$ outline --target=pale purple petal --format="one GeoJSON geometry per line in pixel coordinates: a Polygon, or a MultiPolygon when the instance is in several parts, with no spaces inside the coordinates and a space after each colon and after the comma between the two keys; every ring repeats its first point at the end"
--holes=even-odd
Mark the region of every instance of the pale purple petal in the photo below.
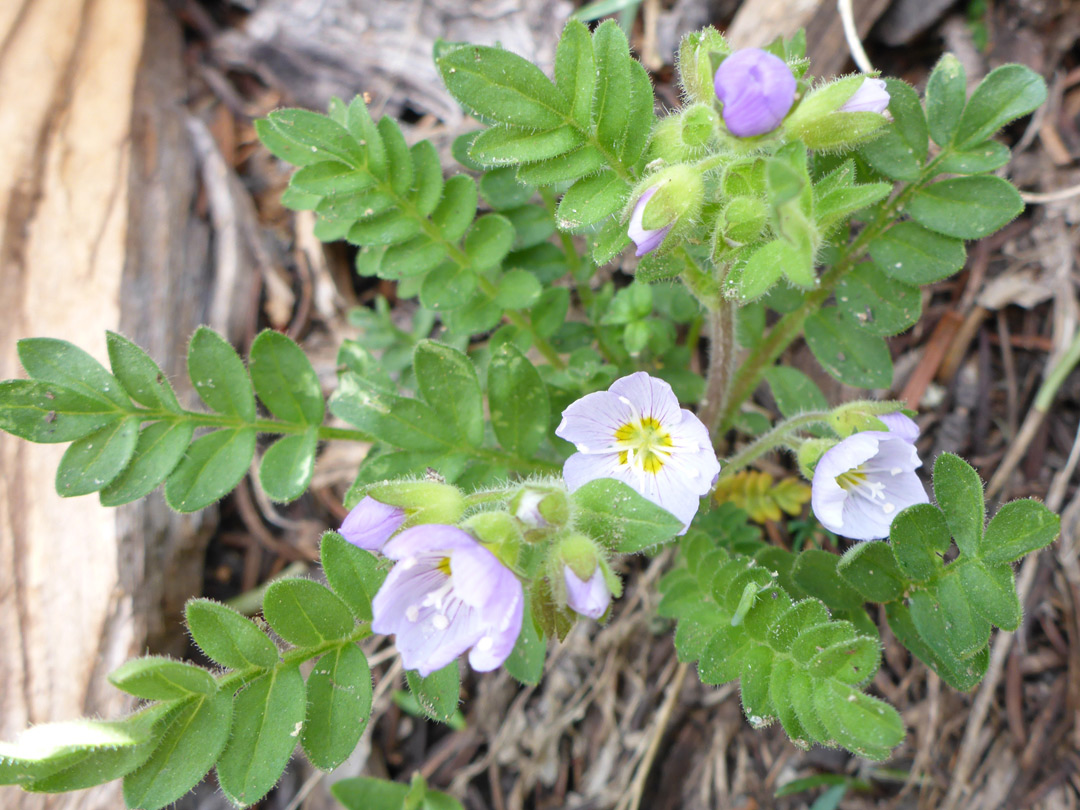
{"type": "Polygon", "coordinates": [[[470,649],[484,635],[484,629],[475,610],[459,602],[450,605],[443,615],[430,608],[414,623],[401,629],[395,638],[395,645],[401,655],[403,668],[415,670],[423,677],[446,666],[470,649]],[[445,628],[435,627],[434,618],[442,615],[447,623],[445,628]]]}
{"type": "Polygon", "coordinates": [[[383,547],[382,552],[385,556],[395,560],[400,560],[425,554],[440,554],[445,557],[451,551],[463,548],[471,548],[476,545],[476,541],[464,531],[456,527],[437,524],[424,524],[406,530],[393,538],[383,547]]]}
{"type": "Polygon", "coordinates": [[[723,105],[722,115],[729,131],[739,137],[749,137],[764,134],[778,127],[794,103],[796,88],[796,81],[788,65],[779,57],[759,49],[742,49],[728,56],[720,65],[714,77],[714,91],[723,105]]]}
{"type": "Polygon", "coordinates": [[[372,601],[373,616],[372,627],[373,632],[388,635],[397,633],[401,623],[405,621],[409,607],[415,605],[419,608],[427,594],[437,590],[445,584],[449,578],[435,567],[440,558],[433,557],[412,565],[403,564],[395,565],[389,573],[372,601]]]}
{"type": "Polygon", "coordinates": [[[610,452],[617,430],[633,418],[633,408],[609,390],[589,394],[577,400],[564,410],[562,420],[555,432],[557,436],[573,443],[580,453],[597,453],[610,452]]]}
{"type": "Polygon", "coordinates": [[[641,415],[654,418],[669,429],[680,421],[681,415],[679,403],[670,384],[663,380],[649,375],[645,372],[637,372],[614,381],[608,391],[617,396],[620,401],[641,415]]]}
{"type": "Polygon", "coordinates": [[[888,92],[886,83],[880,79],[867,77],[856,91],[840,109],[841,112],[865,112],[884,113],[890,102],[890,96],[888,92]]]}
{"type": "Polygon", "coordinates": [[[913,442],[919,437],[920,431],[919,427],[916,422],[901,412],[896,412],[879,416],[878,419],[885,424],[889,432],[899,436],[909,442],[913,442]]]}
{"type": "Polygon", "coordinates": [[[477,671],[491,671],[501,665],[511,653],[520,634],[523,618],[524,597],[521,584],[512,573],[506,569],[483,611],[484,633],[472,648],[469,655],[470,665],[477,671]]]}
{"type": "Polygon", "coordinates": [[[475,543],[472,547],[454,551],[449,559],[454,583],[455,594],[473,608],[484,609],[491,598],[502,599],[501,589],[510,581],[517,583],[516,579],[489,550],[475,543]]]}
{"type": "Polygon", "coordinates": [[[367,495],[350,511],[341,525],[339,532],[348,542],[362,549],[373,551],[379,550],[394,533],[400,529],[406,518],[405,510],[380,502],[367,495]]]}
{"type": "Polygon", "coordinates": [[[673,226],[670,224],[658,229],[645,229],[642,224],[645,209],[648,201],[656,191],[658,187],[654,186],[643,193],[639,198],[631,215],[627,233],[637,247],[636,256],[640,257],[656,249],[662,242],[673,226]]]}
{"type": "Polygon", "coordinates": [[[573,492],[588,482],[603,478],[614,478],[629,483],[631,482],[625,477],[626,465],[620,465],[618,453],[611,453],[603,455],[592,455],[581,453],[577,453],[570,456],[564,464],[563,475],[569,491],[573,492]]]}
{"type": "Polygon", "coordinates": [[[580,580],[569,566],[564,565],[564,577],[567,593],[567,605],[578,614],[593,619],[599,619],[605,612],[611,600],[611,594],[599,565],[588,582],[580,580]]]}

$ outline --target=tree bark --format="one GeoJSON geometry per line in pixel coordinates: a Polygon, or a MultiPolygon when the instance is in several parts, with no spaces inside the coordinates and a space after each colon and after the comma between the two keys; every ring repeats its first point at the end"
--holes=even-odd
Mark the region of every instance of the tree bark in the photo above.
{"type": "MultiPolygon", "coordinates": [[[[121,331],[151,352],[187,400],[182,346],[204,315],[208,278],[208,230],[193,214],[196,170],[184,126],[186,93],[179,27],[156,0],[12,0],[0,3],[0,144],[0,287],[4,297],[0,324],[0,379],[21,376],[14,345],[21,336],[50,336],[70,340],[107,365],[105,330],[121,331]]],[[[180,653],[179,613],[185,598],[199,591],[203,552],[212,512],[183,517],[169,513],[159,493],[130,506],[107,510],[92,496],[62,500],[52,484],[64,445],[34,445],[0,434],[0,738],[11,740],[29,724],[89,715],[114,716],[128,710],[131,701],[105,682],[107,672],[147,648],[180,653]]],[[[49,797],[0,787],[0,806],[11,810],[123,807],[118,782],[88,791],[49,797]]]]}

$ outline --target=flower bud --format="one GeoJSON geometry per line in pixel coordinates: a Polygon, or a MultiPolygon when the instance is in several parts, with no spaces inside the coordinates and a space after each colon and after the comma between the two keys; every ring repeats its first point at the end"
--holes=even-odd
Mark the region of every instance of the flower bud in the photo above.
{"type": "Polygon", "coordinates": [[[564,525],[569,520],[569,506],[565,491],[561,489],[546,489],[527,486],[521,488],[511,500],[510,507],[516,519],[528,530],[547,529],[564,525]]]}
{"type": "Polygon", "coordinates": [[[659,188],[654,186],[645,191],[639,198],[634,207],[629,224],[627,233],[636,246],[636,256],[640,257],[649,253],[658,248],[675,223],[670,223],[656,229],[645,229],[642,224],[645,208],[659,188]]]}
{"type": "Polygon", "coordinates": [[[704,186],[700,172],[691,165],[677,164],[652,175],[642,185],[647,186],[634,203],[627,233],[637,246],[636,256],[641,256],[651,252],[659,247],[671,230],[691,224],[699,215],[704,199],[704,186]]]}
{"type": "Polygon", "coordinates": [[[570,609],[583,616],[593,619],[600,619],[607,610],[611,600],[611,594],[604,577],[601,567],[597,565],[592,576],[587,580],[582,581],[568,564],[564,568],[564,581],[567,593],[567,604],[570,609]]]}
{"type": "Polygon", "coordinates": [[[382,503],[402,508],[407,517],[405,525],[409,527],[427,523],[455,524],[465,512],[465,500],[460,490],[454,486],[433,481],[404,481],[378,484],[366,489],[364,494],[382,503]]]}
{"type": "Polygon", "coordinates": [[[714,28],[710,26],[702,30],[686,34],[680,44],[677,60],[679,79],[685,97],[694,102],[712,105],[714,96],[713,77],[718,62],[730,52],[730,47],[722,35],[714,28]]]}
{"type": "Polygon", "coordinates": [[[886,84],[882,79],[867,77],[856,91],[840,108],[840,112],[863,112],[884,113],[889,106],[890,98],[886,84]]]}
{"type": "Polygon", "coordinates": [[[364,550],[379,551],[388,539],[403,526],[407,517],[404,509],[383,503],[367,495],[348,514],[341,525],[339,532],[348,542],[364,550]]]}
{"type": "Polygon", "coordinates": [[[503,563],[511,566],[517,564],[522,541],[522,534],[513,517],[505,511],[487,511],[475,514],[462,523],[462,527],[471,533],[503,563]]]}
{"type": "Polygon", "coordinates": [[[728,130],[737,137],[752,137],[770,132],[778,127],[793,105],[797,87],[795,78],[789,66],[779,57],[759,49],[744,49],[734,53],[721,63],[714,76],[715,95],[723,105],[722,115],[728,130]]]}

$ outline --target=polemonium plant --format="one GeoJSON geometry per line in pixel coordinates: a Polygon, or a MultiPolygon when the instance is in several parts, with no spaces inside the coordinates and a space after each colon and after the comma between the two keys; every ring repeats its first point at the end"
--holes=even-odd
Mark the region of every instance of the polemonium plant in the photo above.
{"type": "MultiPolygon", "coordinates": [[[[152,810],[173,804],[212,769],[225,796],[239,808],[258,802],[276,784],[298,745],[315,766],[329,772],[350,756],[372,716],[372,674],[358,642],[377,632],[392,636],[419,713],[450,723],[459,712],[461,655],[480,672],[502,667],[524,685],[541,682],[547,649],[579,620],[619,611],[618,558],[647,552],[661,566],[659,613],[675,623],[675,650],[707,685],[739,679],[742,707],[754,727],[778,721],[796,746],[831,745],[885,761],[906,734],[900,713],[871,691],[882,654],[877,621],[952,688],[970,691],[987,671],[992,627],[1016,629],[1022,616],[1010,565],[1056,538],[1059,519],[1032,499],[1004,504],[987,522],[980,474],[954,454],[932,459],[932,504],[916,449],[917,430],[895,401],[830,402],[805,371],[782,362],[801,339],[821,371],[849,388],[888,389],[894,384],[889,339],[919,321],[924,291],[962,270],[968,242],[989,236],[1023,212],[1023,199],[1000,172],[1011,156],[1002,129],[1046,100],[1042,77],[1018,64],[993,69],[970,93],[960,60],[945,54],[929,75],[924,97],[902,81],[870,75],[811,77],[803,36],[737,52],[711,27],[684,37],[676,60],[684,105],[659,117],[651,79],[613,20],[591,29],[574,20],[562,31],[552,77],[507,49],[440,42],[436,63],[448,91],[479,125],[452,145],[456,166],[443,166],[432,142],[409,143],[392,118],[373,119],[365,98],[332,101],[326,115],[285,108],[254,122],[260,141],[277,159],[296,167],[281,202],[312,217],[319,240],[349,242],[364,283],[416,301],[408,318],[381,296],[348,316],[361,337],[342,341],[331,395],[300,345],[275,330],[256,335],[245,362],[220,334],[199,328],[187,347],[188,373],[198,401],[182,401],[155,361],[121,334],[107,334],[108,367],[73,345],[43,337],[19,341],[25,378],[0,382],[0,429],[34,442],[69,443],[55,477],[61,496],[97,494],[105,507],[130,503],[157,489],[177,512],[197,512],[227,495],[258,461],[254,483],[271,502],[294,503],[308,490],[321,445],[333,441],[363,442],[368,449],[342,502],[351,512],[319,545],[325,580],[285,578],[265,587],[259,623],[209,599],[192,599],[185,623],[213,668],[152,656],[134,659],[108,676],[141,707],[123,720],[37,726],[0,750],[0,782],[53,793],[123,778],[126,805],[152,810]],[[723,494],[736,492],[761,520],[800,513],[806,499],[796,469],[812,482],[812,513],[841,539],[779,522],[766,534],[723,494]],[[749,469],[769,454],[782,454],[764,474],[749,469]],[[640,261],[621,259],[632,243],[640,261]]],[[[421,778],[406,792],[417,807],[430,795],[421,778]]]]}

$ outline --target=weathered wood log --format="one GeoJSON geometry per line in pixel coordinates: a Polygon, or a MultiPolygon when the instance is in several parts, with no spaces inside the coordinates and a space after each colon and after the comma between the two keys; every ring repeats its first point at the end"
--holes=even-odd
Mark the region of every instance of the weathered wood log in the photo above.
{"type": "MultiPolygon", "coordinates": [[[[120,331],[144,346],[159,360],[185,399],[183,347],[189,334],[204,317],[208,287],[207,228],[192,214],[197,174],[184,125],[186,89],[179,27],[155,0],[17,0],[0,4],[0,201],[0,283],[5,313],[0,320],[0,379],[21,376],[14,345],[21,336],[51,336],[70,340],[105,362],[105,329],[120,331]]],[[[28,724],[88,715],[113,716],[127,709],[130,701],[106,683],[105,674],[130,656],[182,642],[178,618],[184,599],[199,591],[204,541],[213,514],[180,517],[169,512],[159,494],[121,509],[104,509],[93,496],[61,500],[52,482],[64,446],[34,445],[0,434],[0,738],[12,739],[28,724]]],[[[92,790],[48,797],[0,787],[0,805],[9,810],[123,807],[117,783],[92,790]]]]}

